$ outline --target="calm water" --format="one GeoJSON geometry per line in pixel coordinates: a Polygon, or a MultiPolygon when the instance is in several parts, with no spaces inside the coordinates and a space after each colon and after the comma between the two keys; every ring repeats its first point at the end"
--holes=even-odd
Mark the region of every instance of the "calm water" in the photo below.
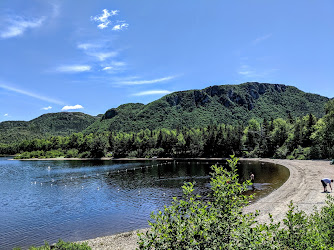
{"type": "MultiPolygon", "coordinates": [[[[0,249],[11,249],[18,246],[23,247],[34,245],[42,245],[45,240],[51,243],[56,241],[60,238],[66,241],[76,241],[148,227],[147,221],[151,211],[163,208],[163,205],[169,205],[173,196],[181,196],[182,192],[180,188],[185,181],[196,181],[196,191],[204,195],[209,189],[210,167],[214,162],[170,162],[148,161],[144,162],[90,161],[10,161],[6,158],[0,158],[0,249]]],[[[241,178],[248,178],[251,171],[255,174],[255,188],[258,197],[265,195],[277,188],[288,178],[289,172],[286,168],[273,164],[265,164],[257,162],[242,162],[239,166],[241,178]]]]}

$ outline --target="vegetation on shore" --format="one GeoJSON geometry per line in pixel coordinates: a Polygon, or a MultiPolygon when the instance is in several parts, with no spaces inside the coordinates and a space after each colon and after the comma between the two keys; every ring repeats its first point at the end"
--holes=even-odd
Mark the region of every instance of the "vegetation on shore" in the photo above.
{"type": "Polygon", "coordinates": [[[43,139],[47,138],[51,136],[67,136],[82,131],[94,122],[98,118],[79,112],[61,112],[59,113],[51,113],[45,114],[37,118],[30,121],[5,121],[0,123],[0,143],[9,144],[16,142],[21,142],[25,140],[39,139],[43,139]]]}
{"type": "Polygon", "coordinates": [[[279,118],[287,119],[291,117],[301,117],[311,113],[318,118],[322,117],[325,113],[323,107],[329,98],[314,94],[304,92],[294,87],[280,84],[273,84],[253,82],[249,82],[239,85],[229,85],[211,86],[204,89],[174,92],[148,104],[133,103],[123,104],[116,108],[109,109],[105,114],[94,117],[80,112],[70,112],[48,113],[30,121],[6,121],[0,123],[0,143],[7,144],[19,143],[25,140],[42,139],[47,139],[53,136],[68,136],[74,133],[82,132],[85,136],[91,133],[118,132],[130,133],[137,131],[148,129],[152,131],[164,129],[172,130],[186,128],[204,128],[210,125],[221,124],[237,126],[246,126],[249,120],[254,119],[261,123],[264,119],[269,121],[279,118]]]}
{"type": "Polygon", "coordinates": [[[19,143],[8,145],[0,143],[0,154],[17,154],[17,159],[66,157],[71,158],[77,157],[81,158],[120,157],[199,157],[227,157],[232,153],[238,156],[249,157],[269,157],[295,159],[319,159],[334,158],[334,99],[326,103],[325,114],[320,120],[314,114],[309,114],[303,117],[284,119],[280,118],[269,120],[264,119],[261,123],[254,119],[250,120],[246,126],[238,125],[211,125],[200,128],[184,128],[172,130],[166,129],[151,130],[147,129],[136,132],[108,132],[92,134],[75,133],[69,136],[53,136],[47,139],[26,140],[19,143]]]}
{"type": "Polygon", "coordinates": [[[275,224],[270,215],[271,223],[259,224],[256,220],[258,213],[242,213],[242,209],[247,203],[248,198],[242,194],[251,183],[247,181],[240,184],[236,169],[238,159],[233,157],[228,161],[231,171],[226,170],[222,167],[214,166],[211,181],[212,194],[205,199],[194,193],[194,183],[185,183],[183,190],[183,199],[174,198],[172,205],[150,215],[153,221],[149,222],[151,230],[145,233],[139,234],[138,244],[140,249],[332,249],[334,240],[334,198],[328,194],[326,204],[320,211],[315,210],[312,214],[306,215],[304,211],[299,211],[291,202],[284,220],[275,224]]]}

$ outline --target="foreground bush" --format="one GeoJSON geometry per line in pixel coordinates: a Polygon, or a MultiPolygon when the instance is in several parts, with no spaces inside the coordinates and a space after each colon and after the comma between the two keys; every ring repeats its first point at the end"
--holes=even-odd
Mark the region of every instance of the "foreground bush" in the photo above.
{"type": "Polygon", "coordinates": [[[248,202],[249,197],[244,196],[243,194],[250,182],[239,183],[236,169],[237,159],[232,156],[232,160],[228,160],[231,170],[227,170],[222,167],[212,166],[213,172],[211,182],[212,195],[204,199],[194,193],[194,185],[186,182],[183,188],[183,199],[174,198],[172,205],[156,213],[151,214],[152,221],[148,221],[152,229],[144,234],[138,234],[139,238],[138,244],[140,249],[313,249],[334,249],[334,198],[328,194],[326,206],[310,215],[298,210],[291,202],[285,218],[282,222],[274,223],[270,214],[270,224],[261,224],[256,222],[257,213],[242,214],[242,209],[248,202]]]}
{"type": "MultiPolygon", "coordinates": [[[[154,222],[149,222],[152,230],[144,234],[139,234],[139,248],[144,249],[220,249],[237,248],[242,245],[251,244],[252,227],[255,223],[254,219],[255,215],[251,213],[246,215],[242,214],[242,209],[244,205],[248,203],[248,197],[242,194],[250,183],[249,181],[240,184],[238,180],[237,169],[236,170],[237,159],[233,157],[229,161],[231,172],[225,169],[217,166],[212,167],[214,171],[211,181],[212,193],[210,199],[203,200],[200,196],[193,194],[194,186],[192,183],[186,183],[183,187],[183,199],[179,200],[175,197],[171,206],[167,207],[155,214],[150,214],[154,222]]],[[[260,238],[256,240],[262,243],[260,238]]]]}

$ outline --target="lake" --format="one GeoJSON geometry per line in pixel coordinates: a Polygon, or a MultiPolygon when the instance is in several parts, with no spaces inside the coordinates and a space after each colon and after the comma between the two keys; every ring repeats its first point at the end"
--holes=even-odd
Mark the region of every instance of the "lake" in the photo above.
{"type": "MultiPolygon", "coordinates": [[[[169,205],[175,196],[180,197],[182,193],[181,186],[185,181],[196,181],[196,192],[204,195],[208,193],[210,186],[210,166],[217,161],[118,161],[15,161],[7,157],[0,157],[0,249],[11,249],[15,247],[23,247],[43,245],[45,240],[51,243],[56,242],[60,238],[66,241],[76,241],[149,227],[147,222],[151,212],[163,208],[163,205],[169,205]]],[[[238,166],[240,178],[247,179],[252,171],[255,176],[255,191],[258,198],[268,194],[283,184],[289,176],[289,171],[285,167],[273,164],[249,161],[241,161],[238,166]]],[[[219,165],[224,165],[225,161],[219,161],[219,165]]]]}

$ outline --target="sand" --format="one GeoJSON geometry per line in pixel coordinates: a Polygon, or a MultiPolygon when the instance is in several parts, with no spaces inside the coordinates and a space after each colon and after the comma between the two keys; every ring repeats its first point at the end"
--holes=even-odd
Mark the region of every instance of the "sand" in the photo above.
{"type": "MultiPolygon", "coordinates": [[[[311,213],[315,207],[319,208],[325,204],[326,195],[323,191],[322,183],[319,181],[323,178],[334,178],[334,165],[330,165],[329,161],[317,160],[290,160],[268,159],[244,159],[246,160],[250,160],[275,163],[287,167],[290,172],[290,177],[282,186],[267,196],[245,207],[244,212],[254,212],[259,209],[260,213],[258,220],[260,222],[269,222],[268,213],[272,214],[275,221],[279,221],[283,219],[288,209],[288,205],[291,200],[299,209],[303,210],[307,213],[311,213]]],[[[120,234],[96,238],[84,241],[94,249],[111,249],[115,250],[122,249],[136,249],[137,245],[137,236],[136,231],[120,234]]],[[[148,229],[142,229],[141,232],[142,232],[148,229]]]]}

